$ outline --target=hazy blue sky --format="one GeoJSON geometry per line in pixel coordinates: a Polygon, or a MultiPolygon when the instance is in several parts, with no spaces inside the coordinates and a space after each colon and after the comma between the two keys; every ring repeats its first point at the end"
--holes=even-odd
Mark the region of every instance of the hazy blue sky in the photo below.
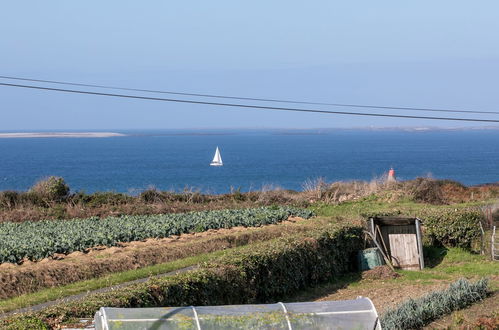
{"type": "MultiPolygon", "coordinates": [[[[34,1],[5,1],[0,4],[0,75],[7,75],[134,87],[260,97],[308,100],[327,102],[456,108],[499,111],[499,1],[491,1],[239,1],[34,1]]],[[[342,127],[379,126],[464,126],[464,123],[287,113],[252,110],[229,110],[212,107],[65,94],[0,87],[0,130],[165,128],[224,127],[342,127]]]]}

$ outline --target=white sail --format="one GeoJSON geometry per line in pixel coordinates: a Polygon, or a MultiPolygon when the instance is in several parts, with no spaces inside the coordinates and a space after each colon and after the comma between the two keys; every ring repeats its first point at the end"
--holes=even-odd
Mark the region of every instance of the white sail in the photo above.
{"type": "Polygon", "coordinates": [[[223,164],[223,163],[220,152],[218,147],[217,146],[214,157],[211,163],[209,164],[212,166],[222,166],[223,164]]]}

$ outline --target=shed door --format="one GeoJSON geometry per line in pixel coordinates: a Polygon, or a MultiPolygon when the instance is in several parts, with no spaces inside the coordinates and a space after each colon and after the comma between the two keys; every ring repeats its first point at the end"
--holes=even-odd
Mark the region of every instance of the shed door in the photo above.
{"type": "Polygon", "coordinates": [[[420,269],[419,262],[419,258],[417,240],[415,234],[389,234],[389,242],[391,250],[392,261],[395,267],[399,267],[403,269],[411,269],[418,270],[420,269]]]}

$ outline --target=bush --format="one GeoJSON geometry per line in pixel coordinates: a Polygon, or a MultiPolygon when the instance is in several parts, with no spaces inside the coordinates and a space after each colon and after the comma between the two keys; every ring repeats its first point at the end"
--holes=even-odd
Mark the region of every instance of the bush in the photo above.
{"type": "Polygon", "coordinates": [[[492,219],[492,220],[494,223],[498,223],[499,225],[499,208],[495,210],[494,210],[491,215],[492,219]]]}
{"type": "Polygon", "coordinates": [[[418,178],[414,180],[406,183],[409,185],[409,192],[415,202],[419,202],[433,204],[437,205],[441,204],[445,204],[444,195],[441,186],[443,185],[438,181],[433,179],[425,178],[418,178]]]}
{"type": "Polygon", "coordinates": [[[147,189],[140,194],[140,199],[146,203],[151,203],[160,202],[164,201],[164,196],[158,190],[154,189],[147,189]]]}
{"type": "Polygon", "coordinates": [[[57,202],[64,201],[68,196],[70,190],[69,186],[65,183],[64,179],[60,177],[51,176],[36,183],[30,190],[30,192],[35,194],[43,200],[47,202],[57,202]]]}
{"type": "Polygon", "coordinates": [[[145,283],[133,285],[104,293],[90,295],[79,301],[57,305],[37,313],[21,316],[21,318],[37,318],[44,321],[53,320],[65,321],[71,318],[92,317],[101,306],[124,307],[148,307],[261,303],[275,300],[288,295],[294,294],[299,290],[333,278],[337,275],[352,271],[353,257],[358,250],[362,248],[362,229],[359,227],[328,225],[322,229],[291,237],[278,239],[256,244],[233,251],[228,251],[226,255],[191,272],[169,277],[155,278],[145,283]]]}
{"type": "Polygon", "coordinates": [[[49,326],[39,319],[38,319],[34,317],[26,317],[28,318],[18,319],[13,319],[15,320],[5,322],[1,327],[5,330],[24,330],[29,329],[44,330],[48,330],[49,326]]]}
{"type": "Polygon", "coordinates": [[[446,179],[440,179],[435,181],[441,186],[447,185],[449,186],[453,186],[457,188],[464,189],[465,189],[469,188],[460,182],[454,180],[446,179]]]}
{"type": "Polygon", "coordinates": [[[481,237],[480,222],[485,219],[481,211],[469,209],[440,209],[430,211],[423,219],[425,237],[433,245],[441,245],[447,247],[460,247],[466,249],[470,249],[473,241],[481,237]]]}
{"type": "Polygon", "coordinates": [[[88,207],[92,208],[96,208],[104,206],[114,206],[123,205],[128,203],[134,201],[134,197],[128,195],[123,193],[111,192],[96,192],[89,194],[80,191],[73,194],[68,197],[68,201],[74,204],[81,204],[88,207]]]}
{"type": "Polygon", "coordinates": [[[4,208],[11,209],[15,207],[19,202],[20,201],[19,194],[18,192],[14,191],[2,191],[4,192],[0,192],[0,208],[4,208]]]}
{"type": "Polygon", "coordinates": [[[418,329],[428,324],[432,321],[442,316],[463,308],[486,297],[488,293],[488,283],[487,279],[483,279],[476,282],[472,283],[464,279],[461,279],[450,285],[448,289],[434,292],[417,299],[410,299],[395,309],[389,310],[381,316],[380,321],[383,329],[418,329]]]}

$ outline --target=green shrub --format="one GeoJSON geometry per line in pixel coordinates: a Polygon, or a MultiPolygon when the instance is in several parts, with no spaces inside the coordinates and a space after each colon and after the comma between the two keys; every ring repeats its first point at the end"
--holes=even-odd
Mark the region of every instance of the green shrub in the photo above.
{"type": "Polygon", "coordinates": [[[26,222],[16,223],[8,222],[0,223],[0,262],[19,262],[23,259],[38,260],[48,257],[56,253],[69,253],[97,246],[113,246],[120,242],[138,241],[149,238],[161,238],[196,231],[205,231],[211,229],[229,228],[237,226],[253,227],[280,222],[293,215],[308,218],[314,215],[311,211],[286,207],[276,207],[274,208],[264,208],[194,212],[178,214],[164,214],[154,215],[110,217],[102,219],[96,217],[85,219],[26,222]]]}
{"type": "Polygon", "coordinates": [[[362,248],[362,230],[358,227],[339,227],[332,224],[323,229],[307,233],[306,236],[279,239],[271,243],[262,244],[260,249],[256,251],[248,251],[251,247],[231,254],[221,258],[211,264],[216,266],[229,265],[236,266],[243,271],[250,283],[250,287],[255,289],[255,301],[262,302],[274,301],[298,290],[324,281],[337,275],[353,271],[355,263],[353,254],[362,248]]]}
{"type": "Polygon", "coordinates": [[[108,292],[90,295],[79,301],[56,305],[37,313],[20,316],[20,318],[35,317],[41,320],[55,320],[63,321],[73,318],[93,317],[94,313],[102,306],[119,307],[147,307],[260,303],[276,300],[287,295],[295,294],[299,290],[333,278],[337,275],[352,271],[353,257],[358,250],[362,248],[362,229],[359,227],[328,225],[324,228],[287,238],[277,239],[252,245],[235,251],[230,251],[218,260],[202,265],[199,269],[186,273],[170,277],[155,278],[145,283],[133,285],[108,292]]]}
{"type": "Polygon", "coordinates": [[[463,308],[486,297],[488,293],[488,282],[486,278],[473,283],[461,278],[444,290],[434,292],[417,299],[410,299],[394,309],[388,311],[381,316],[380,320],[383,329],[418,329],[428,324],[432,321],[442,316],[463,308]]]}
{"type": "Polygon", "coordinates": [[[428,212],[424,217],[423,221],[425,238],[433,245],[441,245],[447,247],[458,247],[470,249],[473,241],[481,237],[480,222],[484,220],[483,213],[477,210],[469,209],[435,209],[428,212]]]}
{"type": "Polygon", "coordinates": [[[46,323],[35,317],[25,317],[27,318],[15,319],[5,322],[2,325],[2,329],[7,330],[28,330],[26,329],[35,330],[46,330],[50,329],[48,325],[46,323]]]}
{"type": "Polygon", "coordinates": [[[90,207],[99,207],[105,205],[122,205],[132,201],[133,197],[122,193],[110,192],[96,192],[90,195],[87,204],[90,207]]]}
{"type": "Polygon", "coordinates": [[[36,183],[30,190],[30,192],[37,195],[43,200],[47,202],[59,202],[65,200],[68,196],[70,189],[62,177],[51,176],[36,183]]]}

